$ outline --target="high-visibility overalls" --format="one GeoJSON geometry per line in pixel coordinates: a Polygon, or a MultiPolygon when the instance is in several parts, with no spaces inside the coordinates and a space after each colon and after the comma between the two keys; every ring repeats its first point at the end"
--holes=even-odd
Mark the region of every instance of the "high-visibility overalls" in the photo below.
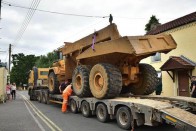
{"type": "Polygon", "coordinates": [[[67,108],[68,100],[69,96],[73,93],[72,92],[71,86],[73,85],[68,85],[64,90],[62,95],[63,97],[62,110],[62,112],[66,112],[67,108]]]}

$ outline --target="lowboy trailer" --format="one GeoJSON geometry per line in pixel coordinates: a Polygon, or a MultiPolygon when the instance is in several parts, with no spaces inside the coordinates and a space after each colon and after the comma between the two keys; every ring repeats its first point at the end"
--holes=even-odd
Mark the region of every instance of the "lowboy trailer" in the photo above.
{"type": "MultiPolygon", "coordinates": [[[[157,126],[161,124],[165,123],[173,125],[181,130],[188,131],[196,131],[196,117],[195,113],[196,105],[196,101],[194,98],[184,97],[169,97],[155,96],[151,95],[149,96],[129,96],[119,97],[111,99],[106,99],[100,100],[93,97],[84,98],[80,98],[76,96],[70,96],[69,101],[69,105],[71,113],[76,113],[81,112],[84,117],[89,117],[96,114],[98,120],[104,123],[112,119],[116,119],[119,127],[126,130],[130,129],[134,129],[135,126],[147,125],[148,126],[157,126]]],[[[46,104],[51,103],[55,103],[62,104],[63,99],[61,95],[53,94],[49,94],[48,90],[45,89],[41,90],[36,90],[35,94],[36,94],[38,101],[46,104]]]]}

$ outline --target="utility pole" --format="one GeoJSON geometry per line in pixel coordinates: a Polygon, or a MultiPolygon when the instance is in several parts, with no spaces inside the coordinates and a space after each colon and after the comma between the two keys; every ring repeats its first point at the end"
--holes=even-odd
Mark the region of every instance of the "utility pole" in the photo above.
{"type": "Polygon", "coordinates": [[[10,74],[11,61],[11,44],[9,44],[9,70],[8,70],[10,74]]]}

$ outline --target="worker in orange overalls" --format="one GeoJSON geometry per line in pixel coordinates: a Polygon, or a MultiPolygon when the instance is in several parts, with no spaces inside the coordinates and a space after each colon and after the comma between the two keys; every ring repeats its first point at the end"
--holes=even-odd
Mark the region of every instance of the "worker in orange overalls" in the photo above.
{"type": "Polygon", "coordinates": [[[67,108],[68,101],[69,97],[72,93],[72,84],[71,84],[67,86],[64,90],[62,94],[63,98],[62,108],[62,112],[66,112],[67,108]]]}

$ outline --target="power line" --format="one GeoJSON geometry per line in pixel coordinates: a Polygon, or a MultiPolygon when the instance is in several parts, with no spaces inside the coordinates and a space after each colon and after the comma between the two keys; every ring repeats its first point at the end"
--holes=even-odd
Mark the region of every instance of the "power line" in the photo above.
{"type": "Polygon", "coordinates": [[[2,3],[6,5],[15,7],[19,8],[28,9],[37,10],[37,11],[49,13],[63,15],[74,16],[83,17],[87,17],[102,18],[106,18],[110,16],[99,16],[85,15],[78,14],[66,13],[59,12],[53,11],[44,10],[40,9],[36,9],[27,7],[14,4],[6,2],[7,3],[3,2],[2,3]]]}
{"type": "Polygon", "coordinates": [[[8,51],[7,49],[6,54],[7,54],[5,58],[5,63],[7,60],[7,58],[9,54],[8,55],[8,51]]]}
{"type": "Polygon", "coordinates": [[[37,8],[40,2],[40,0],[34,0],[31,2],[30,9],[28,11],[22,24],[21,27],[18,32],[15,39],[14,40],[13,44],[15,44],[15,48],[17,43],[17,42],[21,40],[19,39],[21,39],[29,24],[36,10],[36,8],[37,8]],[[33,10],[34,8],[35,10],[33,10]]]}
{"type": "MultiPolygon", "coordinates": [[[[18,32],[13,42],[13,43],[15,46],[16,47],[17,42],[19,42],[27,28],[29,23],[30,23],[30,21],[35,12],[35,10],[29,9],[21,26],[21,27],[18,32]]],[[[33,0],[31,3],[30,8],[32,8],[36,9],[38,6],[40,2],[40,0],[33,0]]],[[[8,56],[8,54],[5,59],[6,62],[8,56]]],[[[12,52],[14,49],[15,48],[12,48],[12,52]]],[[[4,3],[6,2],[1,2],[4,3]]]]}
{"type": "MultiPolygon", "coordinates": [[[[10,3],[3,1],[2,4],[15,7],[26,9],[28,9],[27,15],[26,16],[22,24],[20,29],[17,34],[16,38],[14,40],[13,44],[15,44],[14,48],[12,48],[12,52],[16,46],[17,42],[21,39],[28,26],[28,24],[29,24],[32,17],[35,11],[39,11],[47,13],[50,13],[62,15],[69,15],[73,16],[88,17],[101,18],[105,18],[109,16],[94,16],[86,15],[72,14],[57,12],[44,10],[38,9],[37,8],[40,1],[41,0],[34,1],[36,0],[32,1],[31,6],[29,7],[20,6],[15,4],[10,3]]],[[[7,57],[6,55],[6,59],[7,61],[7,57]]]]}
{"type": "MultiPolygon", "coordinates": [[[[32,16],[34,15],[35,10],[29,10],[27,13],[27,14],[19,31],[17,36],[16,37],[15,42],[16,42],[21,39],[21,38],[25,31],[28,26],[28,23],[29,25],[31,18],[32,20],[32,16]]],[[[31,7],[36,8],[39,4],[40,0],[34,1],[36,0],[33,0],[31,4],[31,7]]]]}
{"type": "MultiPolygon", "coordinates": [[[[20,39],[21,35],[22,36],[26,29],[28,24],[29,24],[30,21],[33,15],[33,13],[30,9],[30,11],[28,11],[24,20],[20,29],[18,33],[18,35],[17,35],[15,40],[18,41],[16,40],[20,39]]],[[[31,4],[31,7],[33,5],[34,6],[36,4],[34,0],[31,4]]]]}
{"type": "Polygon", "coordinates": [[[94,23],[86,27],[85,27],[79,31],[69,36],[68,36],[64,38],[69,38],[73,36],[76,36],[85,30],[88,30],[86,29],[90,28],[95,25],[100,24],[103,20],[102,18],[102,20],[94,22],[94,23]]]}

